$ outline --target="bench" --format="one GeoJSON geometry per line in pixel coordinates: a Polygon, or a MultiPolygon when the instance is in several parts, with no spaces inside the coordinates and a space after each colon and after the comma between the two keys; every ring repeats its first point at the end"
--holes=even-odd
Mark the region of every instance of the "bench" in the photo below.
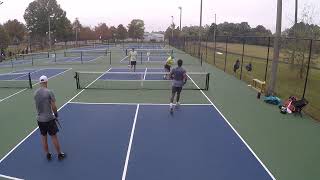
{"type": "Polygon", "coordinates": [[[264,93],[265,91],[266,86],[266,82],[264,81],[262,81],[258,79],[253,79],[252,82],[252,88],[261,93],[264,93]]]}

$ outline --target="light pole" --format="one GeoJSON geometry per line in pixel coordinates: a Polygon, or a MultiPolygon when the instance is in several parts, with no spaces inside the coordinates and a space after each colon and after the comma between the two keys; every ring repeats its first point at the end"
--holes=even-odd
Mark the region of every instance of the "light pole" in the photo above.
{"type": "Polygon", "coordinates": [[[174,18],[175,17],[171,16],[172,19],[171,28],[172,31],[170,32],[172,32],[171,37],[173,40],[173,35],[174,27],[173,26],[174,22],[174,18]]]}
{"type": "Polygon", "coordinates": [[[181,9],[180,10],[180,31],[182,31],[182,7],[181,6],[177,8],[181,9]]]}
{"type": "Polygon", "coordinates": [[[55,17],[52,15],[48,17],[49,29],[48,33],[49,37],[49,48],[51,52],[51,18],[55,17]]]}
{"type": "Polygon", "coordinates": [[[200,5],[200,19],[199,34],[199,48],[198,55],[200,58],[201,52],[200,53],[201,50],[201,35],[202,21],[202,6],[203,2],[202,4],[203,1],[201,0],[200,5]]]}
{"type": "Polygon", "coordinates": [[[276,85],[278,68],[279,59],[280,49],[281,32],[282,18],[282,0],[277,0],[277,11],[276,28],[276,32],[274,40],[274,51],[272,63],[271,76],[269,82],[270,82],[268,88],[267,94],[272,95],[274,94],[276,85]]]}

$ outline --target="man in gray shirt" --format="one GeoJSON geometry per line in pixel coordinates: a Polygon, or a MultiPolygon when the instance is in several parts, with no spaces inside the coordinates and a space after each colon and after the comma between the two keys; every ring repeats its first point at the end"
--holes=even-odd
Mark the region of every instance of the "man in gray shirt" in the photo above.
{"type": "Polygon", "coordinates": [[[175,95],[177,94],[176,101],[176,106],[178,106],[180,105],[179,100],[180,102],[180,96],[182,89],[182,87],[186,84],[187,80],[186,69],[185,71],[182,67],[183,62],[180,58],[177,62],[178,63],[178,67],[174,68],[170,73],[170,76],[172,80],[172,95],[170,101],[170,112],[173,113],[173,103],[175,95]]]}
{"type": "Polygon", "coordinates": [[[41,137],[43,148],[46,154],[47,160],[51,160],[52,156],[50,152],[49,151],[47,138],[47,134],[51,135],[52,141],[52,142],[58,154],[58,159],[61,160],[65,158],[65,154],[61,151],[60,146],[57,135],[57,133],[59,130],[56,123],[58,116],[57,108],[55,103],[56,101],[55,97],[52,91],[47,88],[48,80],[49,79],[45,76],[41,76],[39,80],[40,82],[40,88],[35,91],[34,97],[37,113],[37,120],[40,131],[42,136],[41,137]]]}

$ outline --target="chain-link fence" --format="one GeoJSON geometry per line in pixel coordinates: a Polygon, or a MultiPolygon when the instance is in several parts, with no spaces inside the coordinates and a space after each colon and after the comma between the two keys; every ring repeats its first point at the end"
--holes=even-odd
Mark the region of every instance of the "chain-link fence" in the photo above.
{"type": "MultiPolygon", "coordinates": [[[[179,49],[226,72],[233,75],[251,85],[253,79],[257,79],[261,81],[265,81],[267,85],[270,79],[272,59],[273,59],[273,47],[274,37],[247,37],[225,36],[210,36],[206,38],[202,38],[200,44],[199,37],[183,37],[171,39],[169,44],[179,49]]],[[[286,100],[289,96],[294,96],[307,99],[309,103],[304,111],[316,119],[320,120],[320,90],[320,40],[289,38],[282,38],[280,41],[281,48],[277,74],[276,95],[286,100]]]]}

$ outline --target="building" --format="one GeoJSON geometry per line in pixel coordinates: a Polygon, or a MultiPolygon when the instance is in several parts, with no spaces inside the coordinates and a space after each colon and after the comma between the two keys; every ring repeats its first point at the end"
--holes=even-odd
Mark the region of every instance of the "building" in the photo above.
{"type": "Polygon", "coordinates": [[[144,41],[151,42],[149,41],[156,42],[163,42],[164,40],[164,34],[156,33],[151,33],[145,32],[144,35],[144,41]]]}

